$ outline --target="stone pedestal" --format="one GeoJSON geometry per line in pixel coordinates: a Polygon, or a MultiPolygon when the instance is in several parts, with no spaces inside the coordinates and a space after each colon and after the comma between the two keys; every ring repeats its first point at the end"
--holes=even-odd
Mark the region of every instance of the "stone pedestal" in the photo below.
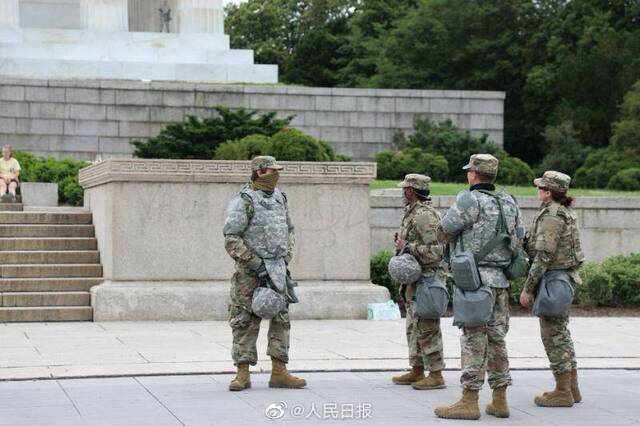
{"type": "MultiPolygon", "coordinates": [[[[80,171],[80,181],[85,190],[85,204],[92,212],[106,282],[92,289],[92,301],[96,320],[226,320],[230,278],[233,273],[233,262],[225,251],[222,230],[227,202],[239,191],[250,175],[250,162],[150,160],[108,160],[80,171]]],[[[299,296],[302,302],[291,307],[292,317],[301,319],[366,318],[366,303],[386,301],[390,295],[385,288],[371,284],[369,274],[370,240],[368,183],[376,176],[375,163],[308,163],[286,162],[279,187],[287,193],[296,228],[296,246],[291,269],[293,278],[300,282],[299,296]]]]}
{"type": "Polygon", "coordinates": [[[119,32],[124,32],[128,31],[128,4],[127,0],[81,0],[81,17],[82,27],[87,30],[92,31],[119,32]]]}
{"type": "Polygon", "coordinates": [[[222,0],[177,0],[177,8],[178,30],[181,33],[201,33],[224,34],[224,13],[222,0]]]}

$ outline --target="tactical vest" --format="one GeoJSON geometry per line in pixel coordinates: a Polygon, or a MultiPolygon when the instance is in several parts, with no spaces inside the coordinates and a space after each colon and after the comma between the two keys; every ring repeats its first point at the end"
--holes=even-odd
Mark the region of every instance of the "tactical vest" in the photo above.
{"type": "Polygon", "coordinates": [[[544,250],[545,241],[541,234],[539,227],[542,218],[549,215],[559,217],[565,222],[558,239],[557,245],[553,259],[548,266],[548,270],[572,269],[583,263],[584,259],[584,255],[581,246],[577,221],[577,216],[574,210],[563,206],[558,203],[552,202],[540,210],[535,218],[531,236],[529,240],[527,249],[531,254],[537,250],[544,250]]]}
{"type": "MultiPolygon", "coordinates": [[[[479,209],[478,220],[469,228],[464,230],[462,234],[463,243],[466,250],[470,250],[474,253],[478,253],[485,245],[495,237],[496,233],[496,225],[499,219],[500,210],[497,202],[493,197],[475,189],[469,193],[477,199],[479,209]]],[[[515,250],[519,242],[517,237],[516,227],[518,224],[519,208],[511,196],[504,191],[494,192],[499,198],[502,205],[505,218],[509,234],[512,236],[510,249],[501,245],[488,254],[479,264],[481,266],[496,266],[503,267],[510,264],[512,256],[512,250],[515,250]]],[[[457,244],[456,250],[460,249],[457,244]]]]}
{"type": "Polygon", "coordinates": [[[243,240],[248,247],[261,258],[266,259],[273,259],[287,256],[288,250],[288,240],[289,228],[287,218],[287,210],[286,199],[282,192],[276,189],[272,195],[268,195],[261,191],[256,191],[249,187],[245,187],[240,193],[243,198],[247,199],[252,203],[254,210],[254,215],[250,218],[249,223],[243,234],[243,240]]]}
{"type": "MultiPolygon", "coordinates": [[[[403,218],[398,234],[398,238],[402,240],[406,240],[408,244],[422,242],[421,238],[418,233],[414,220],[417,216],[424,215],[429,215],[433,217],[434,225],[434,229],[440,219],[440,217],[436,210],[431,206],[429,201],[417,201],[415,205],[408,209],[403,218]]],[[[439,266],[440,261],[430,264],[421,264],[423,272],[427,272],[432,271],[439,266]]]]}

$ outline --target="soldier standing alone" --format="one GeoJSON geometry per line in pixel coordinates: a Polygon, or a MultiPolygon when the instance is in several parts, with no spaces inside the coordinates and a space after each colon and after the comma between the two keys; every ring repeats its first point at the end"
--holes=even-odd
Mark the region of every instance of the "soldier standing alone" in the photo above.
{"type": "MultiPolygon", "coordinates": [[[[577,216],[572,207],[574,199],[567,194],[571,180],[570,176],[556,171],[546,171],[541,178],[534,179],[534,185],[538,187],[538,196],[543,203],[534,220],[526,248],[530,257],[533,261],[520,298],[521,304],[526,307],[530,305],[540,281],[547,271],[563,271],[574,286],[579,285],[581,281],[578,271],[584,260],[577,224],[577,216]]],[[[549,407],[570,407],[582,399],[578,385],[576,357],[572,340],[568,328],[569,316],[540,316],[540,327],[542,339],[556,383],[555,390],[535,397],[535,403],[540,406],[549,407]]]]}
{"type": "MultiPolygon", "coordinates": [[[[249,366],[257,363],[256,343],[260,327],[261,318],[252,312],[252,301],[254,290],[265,280],[271,280],[285,288],[282,273],[291,260],[295,238],[293,223],[285,194],[276,188],[282,166],[278,165],[274,157],[260,156],[251,161],[252,173],[251,181],[229,203],[223,232],[225,237],[225,248],[235,262],[236,271],[231,280],[230,324],[233,335],[232,357],[238,372],[228,388],[233,391],[251,388],[249,366]]],[[[306,386],[305,380],[293,376],[287,371],[290,325],[289,315],[287,310],[279,313],[269,323],[267,354],[272,358],[272,373],[268,386],[278,388],[302,388],[306,386]]]]}
{"type": "Polygon", "coordinates": [[[509,282],[502,270],[511,263],[513,250],[520,245],[524,235],[524,229],[521,225],[520,210],[514,199],[504,191],[496,193],[494,184],[498,171],[498,159],[488,154],[473,154],[465,168],[470,188],[459,193],[453,206],[445,213],[439,228],[440,238],[450,243],[456,251],[464,247],[477,255],[496,235],[497,222],[500,218],[502,208],[507,231],[511,237],[511,247],[499,246],[490,251],[478,264],[478,270],[482,284],[490,288],[492,295],[490,321],[484,326],[464,327],[461,339],[461,358],[462,366],[461,381],[463,392],[461,399],[453,405],[437,407],[434,412],[440,418],[479,420],[478,394],[484,382],[486,369],[489,377],[488,381],[493,391],[492,402],[486,407],[486,413],[498,417],[509,417],[509,410],[506,398],[506,388],[512,384],[505,339],[509,326],[509,282]]]}
{"type": "MultiPolygon", "coordinates": [[[[422,274],[433,274],[437,272],[443,255],[443,246],[437,241],[437,228],[440,218],[438,212],[429,204],[430,177],[417,174],[408,174],[399,186],[403,188],[403,196],[406,205],[403,219],[395,243],[397,254],[409,253],[415,257],[422,269],[422,274]]],[[[439,319],[422,319],[413,315],[412,309],[413,299],[416,289],[416,283],[401,286],[400,292],[406,307],[406,330],[411,371],[403,375],[391,378],[394,383],[402,385],[409,385],[418,390],[440,389],[446,387],[442,374],[444,367],[442,336],[439,319]],[[429,377],[424,376],[425,369],[429,369],[429,377]]]]}

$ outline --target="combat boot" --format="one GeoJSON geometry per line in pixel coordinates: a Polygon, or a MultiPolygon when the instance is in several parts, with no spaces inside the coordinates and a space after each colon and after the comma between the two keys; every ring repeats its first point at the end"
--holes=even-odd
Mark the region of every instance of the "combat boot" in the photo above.
{"type": "Polygon", "coordinates": [[[414,366],[410,371],[402,375],[392,377],[392,382],[399,385],[410,385],[421,380],[425,378],[424,373],[424,366],[414,366]]]}
{"type": "Polygon", "coordinates": [[[411,385],[414,389],[419,390],[425,390],[442,389],[447,388],[441,371],[434,371],[429,373],[428,377],[416,382],[412,383],[411,385]]]}
{"type": "Polygon", "coordinates": [[[303,388],[307,385],[305,380],[291,375],[288,371],[285,363],[279,360],[272,358],[272,371],[269,383],[269,387],[274,388],[279,388],[298,389],[303,388]]]}
{"type": "Polygon", "coordinates": [[[571,392],[573,397],[574,403],[578,403],[581,402],[582,398],[578,383],[577,369],[572,369],[571,374],[571,392]]]}
{"type": "Polygon", "coordinates": [[[478,420],[481,416],[478,404],[478,397],[479,391],[477,390],[463,389],[462,397],[459,401],[452,405],[448,406],[440,406],[435,409],[435,413],[438,417],[447,419],[478,420]]]}
{"type": "Polygon", "coordinates": [[[249,364],[247,363],[243,363],[237,365],[237,374],[235,378],[231,382],[229,386],[229,391],[240,391],[251,387],[249,364]]]}
{"type": "Polygon", "coordinates": [[[574,398],[571,391],[571,370],[560,374],[554,375],[556,382],[556,386],[555,391],[547,392],[534,398],[535,404],[542,407],[572,407],[574,403],[574,398]]]}
{"type": "Polygon", "coordinates": [[[497,388],[493,389],[492,400],[486,407],[486,413],[494,416],[500,418],[508,418],[510,415],[509,408],[507,402],[506,396],[506,392],[507,386],[497,388]]]}

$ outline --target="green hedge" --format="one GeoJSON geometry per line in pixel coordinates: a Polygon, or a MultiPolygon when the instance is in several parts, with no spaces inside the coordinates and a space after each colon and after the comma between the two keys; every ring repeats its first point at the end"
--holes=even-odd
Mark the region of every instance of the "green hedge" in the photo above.
{"type": "Polygon", "coordinates": [[[442,181],[446,179],[448,174],[448,167],[446,158],[441,155],[436,155],[430,154],[418,148],[410,148],[402,151],[382,151],[377,153],[374,158],[378,166],[378,179],[389,180],[396,180],[403,179],[406,174],[413,173],[418,173],[430,176],[433,180],[442,181]]]}
{"type": "Polygon", "coordinates": [[[78,181],[78,171],[90,164],[87,162],[70,158],[60,159],[49,157],[37,157],[22,151],[14,151],[13,155],[19,161],[21,168],[20,176],[22,182],[49,182],[58,184],[59,202],[63,204],[68,204],[77,206],[83,204],[83,190],[78,181]]]}
{"type": "Polygon", "coordinates": [[[319,140],[296,129],[286,128],[279,131],[272,136],[258,135],[250,135],[238,140],[231,140],[223,143],[216,149],[214,159],[219,160],[249,160],[258,155],[271,155],[281,161],[349,161],[347,157],[336,154],[332,146],[324,141],[319,140]]]}
{"type": "Polygon", "coordinates": [[[635,167],[622,170],[617,173],[611,177],[607,186],[609,189],[627,191],[636,191],[640,190],[640,167],[635,167]]]}
{"type": "Polygon", "coordinates": [[[397,281],[392,280],[388,272],[388,266],[390,259],[394,256],[393,252],[386,250],[381,250],[370,258],[370,266],[371,280],[374,284],[386,287],[389,291],[392,300],[396,302],[400,301],[399,289],[400,285],[397,281]]]}

